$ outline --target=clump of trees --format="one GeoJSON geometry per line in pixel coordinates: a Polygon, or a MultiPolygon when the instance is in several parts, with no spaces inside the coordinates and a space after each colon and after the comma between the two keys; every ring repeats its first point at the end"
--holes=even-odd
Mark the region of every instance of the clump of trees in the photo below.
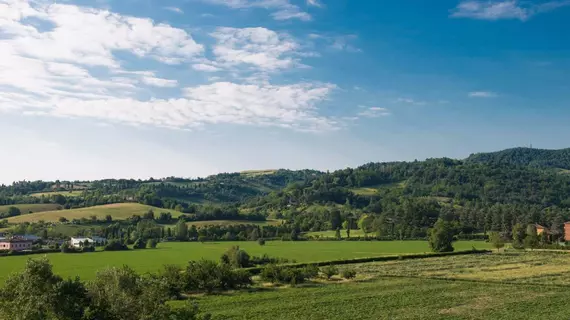
{"type": "Polygon", "coordinates": [[[454,251],[452,243],[454,240],[454,231],[451,225],[451,223],[442,219],[438,219],[433,228],[430,229],[428,242],[433,252],[450,252],[454,251]]]}
{"type": "Polygon", "coordinates": [[[303,283],[310,279],[318,276],[318,269],[316,266],[296,267],[292,267],[270,264],[265,266],[262,270],[260,275],[262,280],[273,283],[288,284],[294,285],[298,284],[303,283]]]}
{"type": "Polygon", "coordinates": [[[22,271],[9,277],[0,289],[0,318],[15,320],[114,320],[118,319],[127,320],[154,319],[161,320],[189,320],[198,319],[196,306],[187,303],[180,307],[172,308],[167,303],[170,297],[164,283],[155,278],[140,275],[128,267],[106,269],[98,273],[94,281],[87,283],[81,282],[79,278],[65,280],[54,274],[47,258],[36,260],[29,260],[22,271]]]}

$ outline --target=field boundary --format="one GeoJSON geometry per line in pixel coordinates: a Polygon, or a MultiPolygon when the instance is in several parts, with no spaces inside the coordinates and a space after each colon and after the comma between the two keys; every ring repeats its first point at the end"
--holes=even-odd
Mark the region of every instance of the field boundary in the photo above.
{"type": "MultiPolygon", "coordinates": [[[[493,252],[490,250],[465,250],[461,251],[440,253],[426,253],[418,254],[398,255],[394,255],[374,257],[361,258],[325,261],[317,262],[282,264],[282,266],[297,267],[303,267],[311,265],[318,266],[339,265],[356,264],[372,262],[378,262],[400,260],[420,259],[451,256],[475,254],[489,254],[493,252]]],[[[261,273],[261,272],[264,267],[252,267],[243,269],[253,275],[261,273]]]]}

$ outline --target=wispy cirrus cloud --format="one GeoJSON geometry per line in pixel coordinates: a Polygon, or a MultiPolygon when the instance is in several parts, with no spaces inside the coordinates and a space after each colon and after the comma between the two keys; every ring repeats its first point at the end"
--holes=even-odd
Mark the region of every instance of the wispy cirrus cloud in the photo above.
{"type": "Polygon", "coordinates": [[[321,2],[318,0],[307,0],[307,5],[312,6],[318,7],[322,7],[323,6],[321,2]]]}
{"type": "Polygon", "coordinates": [[[468,95],[469,97],[474,98],[493,98],[498,96],[498,94],[494,92],[488,91],[476,91],[472,92],[469,92],[468,95]]]}
{"type": "Polygon", "coordinates": [[[358,113],[357,115],[362,117],[371,118],[375,118],[392,115],[388,109],[380,107],[370,107],[360,106],[360,108],[365,108],[365,110],[358,113]]]}
{"type": "Polygon", "coordinates": [[[272,71],[299,66],[300,45],[291,37],[287,34],[283,33],[278,33],[268,29],[259,27],[255,28],[231,28],[223,27],[216,30],[212,35],[217,41],[213,48],[213,52],[215,56],[215,62],[218,66],[222,65],[227,67],[231,66],[246,65],[264,71],[272,71]]]}
{"type": "Polygon", "coordinates": [[[460,3],[456,8],[451,11],[451,17],[458,18],[467,18],[483,20],[515,19],[525,21],[537,14],[549,11],[566,6],[570,6],[570,0],[556,1],[552,1],[538,4],[529,2],[515,0],[497,1],[489,1],[467,0],[460,3]]]}
{"type": "Polygon", "coordinates": [[[184,11],[181,9],[177,7],[165,7],[164,9],[172,12],[180,14],[184,14],[184,11]]]}
{"type": "Polygon", "coordinates": [[[272,11],[271,16],[276,20],[283,20],[298,19],[303,21],[307,21],[311,20],[311,15],[306,12],[302,11],[300,7],[291,3],[290,0],[201,0],[203,1],[212,4],[225,6],[233,9],[237,9],[260,8],[272,11]]]}
{"type": "Polygon", "coordinates": [[[312,39],[315,41],[320,41],[325,43],[327,47],[334,50],[352,52],[361,52],[361,49],[358,48],[352,43],[359,38],[355,35],[327,35],[312,33],[308,35],[308,38],[312,39]]]}

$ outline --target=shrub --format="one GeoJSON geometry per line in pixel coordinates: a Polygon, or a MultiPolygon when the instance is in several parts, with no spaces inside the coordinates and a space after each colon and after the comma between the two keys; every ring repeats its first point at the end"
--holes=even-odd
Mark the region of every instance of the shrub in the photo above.
{"type": "Polygon", "coordinates": [[[261,238],[260,237],[257,241],[260,246],[264,246],[266,242],[265,239],[261,238]]]}
{"type": "Polygon", "coordinates": [[[119,251],[128,250],[128,248],[125,244],[118,240],[110,240],[104,248],[105,251],[119,251]]]}
{"type": "Polygon", "coordinates": [[[146,243],[140,238],[138,238],[135,242],[133,246],[133,249],[145,249],[146,247],[146,243]]]}
{"type": "Polygon", "coordinates": [[[174,265],[164,265],[163,269],[158,273],[157,277],[162,280],[166,287],[169,297],[176,299],[180,298],[184,285],[184,279],[185,275],[182,268],[178,266],[174,265]]]}
{"type": "Polygon", "coordinates": [[[155,239],[149,239],[147,242],[146,247],[149,248],[155,249],[157,247],[158,241],[155,239]]]}
{"type": "Polygon", "coordinates": [[[89,246],[85,246],[81,248],[81,252],[95,252],[95,247],[91,245],[89,246]]]}
{"type": "Polygon", "coordinates": [[[276,264],[295,262],[288,259],[282,258],[277,258],[271,257],[266,254],[264,254],[260,257],[254,256],[250,258],[250,265],[257,265],[276,264]]]}
{"type": "Polygon", "coordinates": [[[345,269],[341,272],[341,276],[347,280],[352,279],[356,277],[356,271],[352,269],[345,269]]]}
{"type": "Polygon", "coordinates": [[[325,275],[327,279],[331,279],[334,275],[338,274],[338,269],[337,267],[333,265],[328,265],[330,266],[323,267],[321,270],[321,272],[325,275]]]}
{"type": "Polygon", "coordinates": [[[251,266],[250,263],[250,258],[249,254],[245,251],[240,249],[239,246],[233,246],[229,249],[222,255],[221,260],[222,263],[230,265],[237,268],[242,268],[251,266]]]}
{"type": "Polygon", "coordinates": [[[235,270],[228,264],[205,260],[198,261],[191,261],[186,270],[184,282],[185,282],[184,289],[191,291],[199,291],[209,293],[216,289],[236,289],[249,286],[252,282],[249,273],[244,270],[235,270]]]}
{"type": "Polygon", "coordinates": [[[309,278],[314,277],[315,270],[309,266],[302,268],[289,267],[270,264],[264,267],[261,271],[260,277],[261,275],[262,280],[274,283],[294,284],[293,285],[305,282],[309,278]]]}
{"type": "Polygon", "coordinates": [[[315,265],[308,265],[302,269],[304,273],[306,278],[310,279],[311,278],[316,278],[319,274],[319,268],[315,265]]]}
{"type": "Polygon", "coordinates": [[[198,239],[198,241],[203,243],[204,242],[208,240],[209,239],[205,236],[199,236],[198,239]]]}

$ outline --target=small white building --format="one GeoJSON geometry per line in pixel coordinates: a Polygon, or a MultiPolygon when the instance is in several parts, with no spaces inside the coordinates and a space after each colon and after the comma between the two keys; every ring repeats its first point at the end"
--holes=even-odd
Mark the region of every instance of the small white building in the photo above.
{"type": "Polygon", "coordinates": [[[93,245],[101,245],[105,244],[106,240],[107,239],[100,237],[94,236],[90,238],[86,237],[72,237],[70,242],[73,247],[78,247],[76,248],[86,245],[84,244],[93,245]]]}

